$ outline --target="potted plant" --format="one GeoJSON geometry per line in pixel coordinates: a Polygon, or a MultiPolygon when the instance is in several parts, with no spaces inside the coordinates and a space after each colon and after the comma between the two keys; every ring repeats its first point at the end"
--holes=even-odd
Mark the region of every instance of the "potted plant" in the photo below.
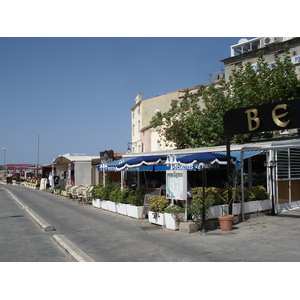
{"type": "Polygon", "coordinates": [[[119,187],[120,187],[120,183],[110,183],[100,189],[99,193],[101,206],[102,209],[109,210],[116,212],[115,204],[114,202],[110,200],[110,193],[115,189],[119,187]]]}
{"type": "Polygon", "coordinates": [[[159,225],[164,226],[165,224],[164,210],[166,209],[169,204],[169,201],[165,196],[161,195],[154,195],[149,198],[149,209],[148,218],[150,223],[158,224],[159,225]]]}
{"type": "Polygon", "coordinates": [[[61,186],[56,186],[53,191],[54,194],[59,195],[61,194],[61,190],[62,190],[61,186]]]}
{"type": "Polygon", "coordinates": [[[235,185],[234,187],[227,187],[223,193],[223,195],[224,203],[228,205],[223,205],[222,210],[222,215],[219,215],[218,218],[220,226],[221,231],[229,231],[233,228],[232,227],[234,216],[233,214],[229,214],[229,207],[235,202],[240,202],[241,198],[241,189],[235,185]],[[228,195],[228,194],[230,191],[231,197],[230,201],[228,195]]]}
{"type": "Polygon", "coordinates": [[[116,205],[117,213],[124,215],[127,215],[127,208],[129,204],[128,203],[128,198],[130,191],[130,189],[126,188],[127,189],[120,190],[119,198],[117,200],[116,205]]]}
{"type": "Polygon", "coordinates": [[[99,185],[94,185],[92,191],[92,203],[93,207],[100,208],[101,208],[100,201],[100,193],[99,193],[101,188],[103,187],[102,184],[97,184],[99,185]]]}
{"type": "Polygon", "coordinates": [[[145,194],[143,190],[128,190],[130,191],[127,198],[127,201],[129,205],[127,207],[127,215],[131,217],[140,219],[143,218],[143,210],[144,198],[145,194]]]}
{"type": "Polygon", "coordinates": [[[127,215],[127,204],[125,203],[127,200],[128,199],[124,198],[124,189],[122,192],[121,187],[116,188],[118,189],[113,190],[110,194],[110,200],[114,201],[116,205],[116,209],[117,213],[123,215],[127,215]]]}
{"type": "MultiPolygon", "coordinates": [[[[200,230],[202,227],[202,221],[203,201],[203,187],[197,187],[192,189],[192,198],[191,202],[188,206],[188,214],[192,216],[192,218],[196,223],[198,229],[200,230]]],[[[205,204],[205,218],[208,218],[209,213],[211,208],[214,203],[218,202],[218,194],[215,188],[205,188],[204,192],[205,192],[204,198],[205,204]]]]}
{"type": "Polygon", "coordinates": [[[179,228],[179,223],[184,220],[185,208],[177,205],[170,205],[165,209],[164,213],[165,219],[165,225],[167,229],[176,230],[180,229],[179,228]]]}
{"type": "Polygon", "coordinates": [[[109,205],[109,210],[113,212],[117,212],[117,207],[120,201],[121,195],[121,191],[120,187],[116,187],[116,188],[112,190],[109,196],[110,201],[111,201],[109,205]]]}

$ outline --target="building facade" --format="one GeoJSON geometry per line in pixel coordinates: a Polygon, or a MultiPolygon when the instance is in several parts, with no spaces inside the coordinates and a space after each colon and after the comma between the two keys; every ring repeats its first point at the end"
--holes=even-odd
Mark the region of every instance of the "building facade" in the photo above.
{"type": "Polygon", "coordinates": [[[296,37],[259,37],[250,40],[244,39],[240,39],[238,43],[230,47],[231,51],[231,57],[221,60],[224,64],[225,72],[225,79],[228,80],[233,71],[238,65],[243,64],[250,62],[255,70],[257,62],[258,56],[259,51],[262,51],[265,59],[270,66],[275,62],[274,53],[283,54],[285,45],[287,45],[290,49],[290,54],[292,63],[296,65],[296,72],[300,79],[300,38],[296,37]]]}
{"type": "MultiPolygon", "coordinates": [[[[166,145],[159,140],[159,135],[155,128],[150,127],[150,122],[154,115],[159,111],[163,113],[167,112],[171,107],[171,104],[182,100],[186,91],[183,89],[176,91],[143,100],[141,95],[142,94],[138,93],[135,99],[135,106],[131,110],[131,126],[132,130],[131,134],[132,138],[130,143],[129,143],[131,147],[128,148],[129,152],[135,153],[139,153],[155,151],[174,149],[174,145],[166,145]]],[[[199,87],[197,86],[189,89],[189,93],[192,94],[196,93],[199,87]]],[[[203,106],[202,100],[199,100],[199,105],[203,106]]]]}
{"type": "Polygon", "coordinates": [[[150,121],[157,111],[161,111],[163,113],[170,109],[171,103],[179,101],[179,91],[176,91],[143,100],[140,93],[138,93],[135,99],[135,106],[131,110],[131,126],[132,130],[131,134],[132,138],[131,143],[131,153],[137,153],[153,151],[164,149],[167,147],[161,144],[158,140],[159,140],[158,134],[152,129],[150,125],[150,121]]]}

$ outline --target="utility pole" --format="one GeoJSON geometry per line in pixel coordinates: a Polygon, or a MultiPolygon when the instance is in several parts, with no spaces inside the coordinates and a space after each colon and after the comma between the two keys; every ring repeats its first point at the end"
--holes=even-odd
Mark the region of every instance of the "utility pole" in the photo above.
{"type": "Polygon", "coordinates": [[[38,148],[37,161],[37,165],[36,169],[37,167],[36,173],[36,177],[38,177],[38,173],[39,163],[39,159],[40,145],[40,136],[38,133],[38,148]]]}

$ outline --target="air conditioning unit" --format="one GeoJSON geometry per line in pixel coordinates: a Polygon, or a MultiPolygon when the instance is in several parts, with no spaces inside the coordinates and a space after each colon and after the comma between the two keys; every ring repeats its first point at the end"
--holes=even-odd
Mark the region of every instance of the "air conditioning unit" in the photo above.
{"type": "Polygon", "coordinates": [[[276,42],[276,38],[274,37],[267,37],[263,38],[264,45],[267,46],[268,45],[276,42]]]}

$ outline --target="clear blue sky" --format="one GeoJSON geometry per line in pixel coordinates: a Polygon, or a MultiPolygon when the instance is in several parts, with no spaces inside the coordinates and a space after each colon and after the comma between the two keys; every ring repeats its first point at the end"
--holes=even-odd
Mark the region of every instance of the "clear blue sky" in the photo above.
{"type": "Polygon", "coordinates": [[[227,38],[223,37],[173,38],[104,38],[50,38],[0,38],[0,94],[1,108],[0,145],[3,157],[2,148],[6,147],[6,163],[38,163],[38,136],[40,136],[39,163],[49,163],[60,154],[71,153],[85,153],[89,155],[98,155],[100,151],[112,149],[116,152],[125,152],[131,137],[131,110],[136,95],[139,91],[144,99],[209,82],[209,73],[220,71],[222,64],[220,60],[230,56],[230,45],[237,43],[240,37],[227,38]]]}

